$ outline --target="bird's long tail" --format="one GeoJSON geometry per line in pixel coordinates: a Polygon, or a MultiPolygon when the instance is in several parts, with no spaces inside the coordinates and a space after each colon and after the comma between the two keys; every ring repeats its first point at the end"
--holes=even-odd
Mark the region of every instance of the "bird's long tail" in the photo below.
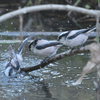
{"type": "Polygon", "coordinates": [[[30,39],[35,35],[31,35],[33,36],[30,36],[26,38],[18,49],[17,54],[21,54],[23,49],[23,48],[29,39],[30,39]]]}
{"type": "Polygon", "coordinates": [[[93,31],[96,29],[96,25],[88,29],[87,30],[86,35],[88,35],[93,31]]]}

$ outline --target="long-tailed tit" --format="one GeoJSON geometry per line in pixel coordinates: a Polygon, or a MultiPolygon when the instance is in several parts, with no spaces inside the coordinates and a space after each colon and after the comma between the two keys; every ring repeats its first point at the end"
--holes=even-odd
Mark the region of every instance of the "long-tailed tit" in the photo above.
{"type": "Polygon", "coordinates": [[[72,30],[63,32],[58,36],[57,40],[64,44],[64,45],[68,46],[72,48],[78,46],[80,46],[85,43],[88,38],[89,34],[96,29],[96,26],[93,27],[88,29],[72,30]]]}
{"type": "MultiPolygon", "coordinates": [[[[33,53],[40,56],[44,56],[46,57],[45,61],[46,60],[51,56],[55,55],[57,51],[62,45],[63,44],[57,41],[52,41],[40,38],[38,38],[34,40],[29,44],[29,50],[35,52],[33,53]]],[[[43,59],[43,61],[44,61],[44,60],[43,59]]]]}
{"type": "Polygon", "coordinates": [[[20,66],[23,59],[21,54],[24,46],[27,42],[27,41],[33,37],[34,36],[28,36],[30,37],[26,38],[18,49],[17,53],[15,53],[14,49],[13,51],[11,44],[9,47],[9,53],[8,51],[9,56],[9,60],[6,62],[5,67],[5,72],[4,72],[6,76],[10,76],[14,75],[20,71],[20,66]]]}

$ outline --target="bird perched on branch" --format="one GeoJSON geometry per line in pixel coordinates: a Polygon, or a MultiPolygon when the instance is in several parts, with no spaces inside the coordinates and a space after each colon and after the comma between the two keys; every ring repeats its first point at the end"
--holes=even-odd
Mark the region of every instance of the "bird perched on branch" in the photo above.
{"type": "Polygon", "coordinates": [[[9,53],[8,51],[9,58],[5,65],[5,72],[4,72],[6,76],[10,76],[15,75],[20,72],[20,66],[23,59],[21,54],[24,46],[27,42],[27,41],[33,37],[34,36],[28,36],[30,37],[26,38],[18,49],[18,50],[16,54],[11,45],[9,47],[9,53]]]}
{"type": "Polygon", "coordinates": [[[46,58],[42,61],[47,61],[49,57],[50,57],[56,54],[57,51],[62,45],[63,44],[57,41],[52,41],[40,38],[38,38],[34,40],[29,44],[29,50],[34,52],[34,54],[41,56],[45,56],[46,58]]]}
{"type": "Polygon", "coordinates": [[[80,46],[85,43],[88,38],[89,34],[96,29],[96,26],[93,27],[88,29],[72,30],[63,32],[58,36],[57,40],[64,44],[65,45],[70,47],[73,48],[77,46],[80,46]]]}

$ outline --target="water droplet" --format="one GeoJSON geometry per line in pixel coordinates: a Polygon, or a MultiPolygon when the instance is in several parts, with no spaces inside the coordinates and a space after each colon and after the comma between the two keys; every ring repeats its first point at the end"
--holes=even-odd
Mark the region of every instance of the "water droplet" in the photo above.
{"type": "Polygon", "coordinates": [[[67,21],[67,23],[70,23],[70,21],[67,21]]]}
{"type": "Polygon", "coordinates": [[[54,20],[54,18],[51,19],[54,20]]]}
{"type": "Polygon", "coordinates": [[[88,91],[90,88],[87,88],[88,91]]]}
{"type": "Polygon", "coordinates": [[[58,24],[59,23],[55,24],[58,25],[58,24]]]}
{"type": "Polygon", "coordinates": [[[44,32],[44,30],[41,31],[44,32]]]}
{"type": "Polygon", "coordinates": [[[59,75],[60,73],[56,71],[52,71],[51,74],[54,75],[59,75]]]}
{"type": "Polygon", "coordinates": [[[52,31],[52,28],[49,30],[52,31]]]}
{"type": "Polygon", "coordinates": [[[60,15],[57,16],[60,17],[60,15]]]}
{"type": "Polygon", "coordinates": [[[7,51],[6,49],[5,51],[7,51]]]}
{"type": "Polygon", "coordinates": [[[13,24],[13,22],[10,23],[13,24]]]}
{"type": "Polygon", "coordinates": [[[91,25],[88,26],[91,27],[91,25]]]}
{"type": "Polygon", "coordinates": [[[5,32],[8,33],[8,30],[5,32]]]}

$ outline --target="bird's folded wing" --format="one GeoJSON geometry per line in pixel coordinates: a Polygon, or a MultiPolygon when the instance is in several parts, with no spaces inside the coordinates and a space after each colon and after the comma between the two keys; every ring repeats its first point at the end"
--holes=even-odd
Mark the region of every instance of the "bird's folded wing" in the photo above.
{"type": "Polygon", "coordinates": [[[58,42],[52,42],[48,43],[39,45],[36,46],[37,49],[44,49],[48,47],[59,45],[62,45],[62,43],[58,42]]]}

